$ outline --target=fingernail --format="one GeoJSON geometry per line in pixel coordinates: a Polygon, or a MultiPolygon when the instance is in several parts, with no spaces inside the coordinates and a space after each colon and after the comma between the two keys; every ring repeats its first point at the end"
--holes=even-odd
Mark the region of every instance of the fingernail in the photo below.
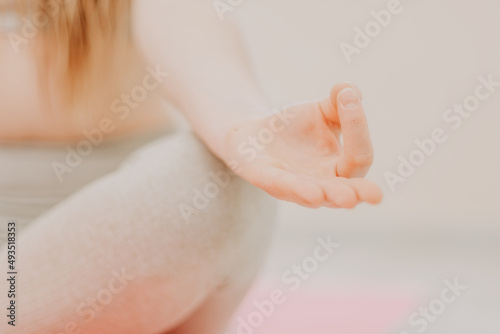
{"type": "Polygon", "coordinates": [[[340,100],[343,106],[346,108],[352,109],[357,107],[360,101],[358,94],[351,88],[349,87],[344,89],[339,93],[340,97],[340,100]]]}

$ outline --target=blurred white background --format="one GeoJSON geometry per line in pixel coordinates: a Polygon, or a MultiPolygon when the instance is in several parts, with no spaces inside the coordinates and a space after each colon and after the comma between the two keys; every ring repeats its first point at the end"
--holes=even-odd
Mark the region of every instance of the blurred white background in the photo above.
{"type": "MultiPolygon", "coordinates": [[[[376,153],[376,161],[368,177],[384,187],[385,201],[377,207],[362,206],[353,211],[324,209],[310,210],[291,204],[280,204],[279,224],[271,255],[263,273],[259,290],[271,290],[280,282],[282,273],[311,254],[317,237],[331,234],[341,245],[340,250],[304,283],[303,292],[319,291],[324,295],[338,296],[338,290],[350,297],[379,295],[380,307],[364,309],[355,307],[346,315],[362,323],[370,312],[380,312],[390,319],[383,329],[363,330],[358,326],[315,329],[315,333],[416,333],[417,328],[408,324],[408,315],[438,296],[444,280],[456,278],[468,286],[467,291],[426,329],[426,333],[500,333],[500,182],[499,131],[500,87],[455,130],[442,120],[445,111],[474,93],[479,76],[491,76],[500,83],[500,0],[459,1],[453,0],[401,0],[402,13],[393,16],[390,24],[348,63],[340,48],[342,42],[353,44],[356,26],[362,29],[373,19],[369,11],[386,9],[390,0],[319,0],[297,1],[273,0],[246,0],[224,16],[240,23],[259,79],[277,107],[325,97],[334,83],[348,81],[355,83],[362,89],[376,153]],[[393,193],[383,176],[386,171],[397,173],[398,156],[408,157],[415,148],[414,140],[427,138],[436,127],[441,127],[449,138],[402,184],[397,184],[393,193]],[[401,298],[406,302],[384,308],[383,302],[401,298]]],[[[275,312],[302,314],[299,318],[287,320],[294,326],[273,325],[271,319],[254,333],[275,333],[282,328],[311,328],[319,309],[290,302],[275,312]]]]}

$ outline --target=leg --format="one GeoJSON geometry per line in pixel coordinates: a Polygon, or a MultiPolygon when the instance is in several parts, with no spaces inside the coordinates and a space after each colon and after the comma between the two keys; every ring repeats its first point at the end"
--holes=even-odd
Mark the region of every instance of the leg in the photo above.
{"type": "Polygon", "coordinates": [[[170,331],[166,334],[194,334],[198,333],[209,334],[219,334],[224,333],[224,329],[226,328],[231,317],[245,295],[255,275],[243,275],[235,270],[234,275],[231,274],[227,283],[220,287],[215,291],[204,302],[189,318],[173,331],[170,331]]]}
{"type": "Polygon", "coordinates": [[[240,251],[232,265],[231,271],[223,283],[215,290],[211,294],[196,311],[191,314],[187,320],[174,330],[167,333],[169,334],[195,334],[199,333],[208,334],[222,334],[227,326],[230,319],[248,290],[256,275],[256,271],[259,266],[265,250],[261,248],[263,245],[263,241],[269,238],[270,234],[268,231],[267,235],[262,235],[254,240],[257,242],[248,242],[244,247],[245,251],[240,251]]]}
{"type": "MultiPolygon", "coordinates": [[[[70,333],[74,332],[98,334],[154,333],[171,330],[185,321],[222,286],[228,282],[228,277],[237,277],[243,288],[255,273],[272,230],[272,206],[267,195],[233,175],[227,184],[222,176],[218,185],[213,181],[214,173],[228,172],[222,163],[213,157],[195,137],[189,134],[182,134],[152,143],[138,152],[118,170],[94,182],[35,221],[19,239],[18,323],[16,327],[7,328],[6,333],[70,333]],[[179,208],[194,207],[194,198],[199,209],[186,221],[179,208]],[[197,190],[207,190],[212,198],[202,202],[197,190]]],[[[242,289],[234,289],[234,300],[240,298],[242,289]]],[[[6,282],[0,283],[1,291],[7,291],[6,282]]],[[[4,249],[0,258],[6,259],[4,249]]]]}

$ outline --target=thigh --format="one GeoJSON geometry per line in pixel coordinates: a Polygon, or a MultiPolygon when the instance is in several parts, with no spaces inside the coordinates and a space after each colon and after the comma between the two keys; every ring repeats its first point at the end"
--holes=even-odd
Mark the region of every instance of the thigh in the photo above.
{"type": "Polygon", "coordinates": [[[232,237],[240,241],[238,246],[233,246],[223,257],[226,262],[227,274],[224,278],[196,310],[174,330],[170,331],[165,334],[194,334],[198,333],[209,334],[219,334],[224,333],[229,321],[243,299],[258,273],[265,258],[272,235],[273,226],[268,219],[260,222],[254,221],[255,227],[247,229],[232,237]],[[262,227],[261,223],[268,224],[262,227]]]}
{"type": "Polygon", "coordinates": [[[153,333],[174,328],[200,310],[228,280],[237,269],[246,280],[253,276],[261,255],[249,256],[258,239],[266,241],[272,228],[272,205],[267,195],[233,175],[191,134],[180,134],[153,143],[140,150],[116,171],[94,182],[58,205],[35,221],[20,238],[19,281],[19,325],[14,329],[9,327],[4,333],[71,333],[78,329],[82,333],[153,333]],[[240,265],[241,261],[251,261],[248,267],[240,265]]]}

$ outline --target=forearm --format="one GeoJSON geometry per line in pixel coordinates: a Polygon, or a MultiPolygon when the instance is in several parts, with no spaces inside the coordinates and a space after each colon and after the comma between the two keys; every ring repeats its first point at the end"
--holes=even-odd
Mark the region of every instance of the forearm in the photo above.
{"type": "Polygon", "coordinates": [[[195,131],[220,158],[224,155],[224,141],[229,129],[244,120],[262,116],[271,109],[269,102],[259,88],[253,75],[236,28],[230,23],[220,21],[213,9],[210,1],[193,0],[188,2],[180,0],[163,1],[147,0],[135,1],[133,12],[133,29],[137,42],[150,63],[157,64],[164,70],[170,72],[170,77],[161,84],[168,99],[185,112],[195,131]]]}

